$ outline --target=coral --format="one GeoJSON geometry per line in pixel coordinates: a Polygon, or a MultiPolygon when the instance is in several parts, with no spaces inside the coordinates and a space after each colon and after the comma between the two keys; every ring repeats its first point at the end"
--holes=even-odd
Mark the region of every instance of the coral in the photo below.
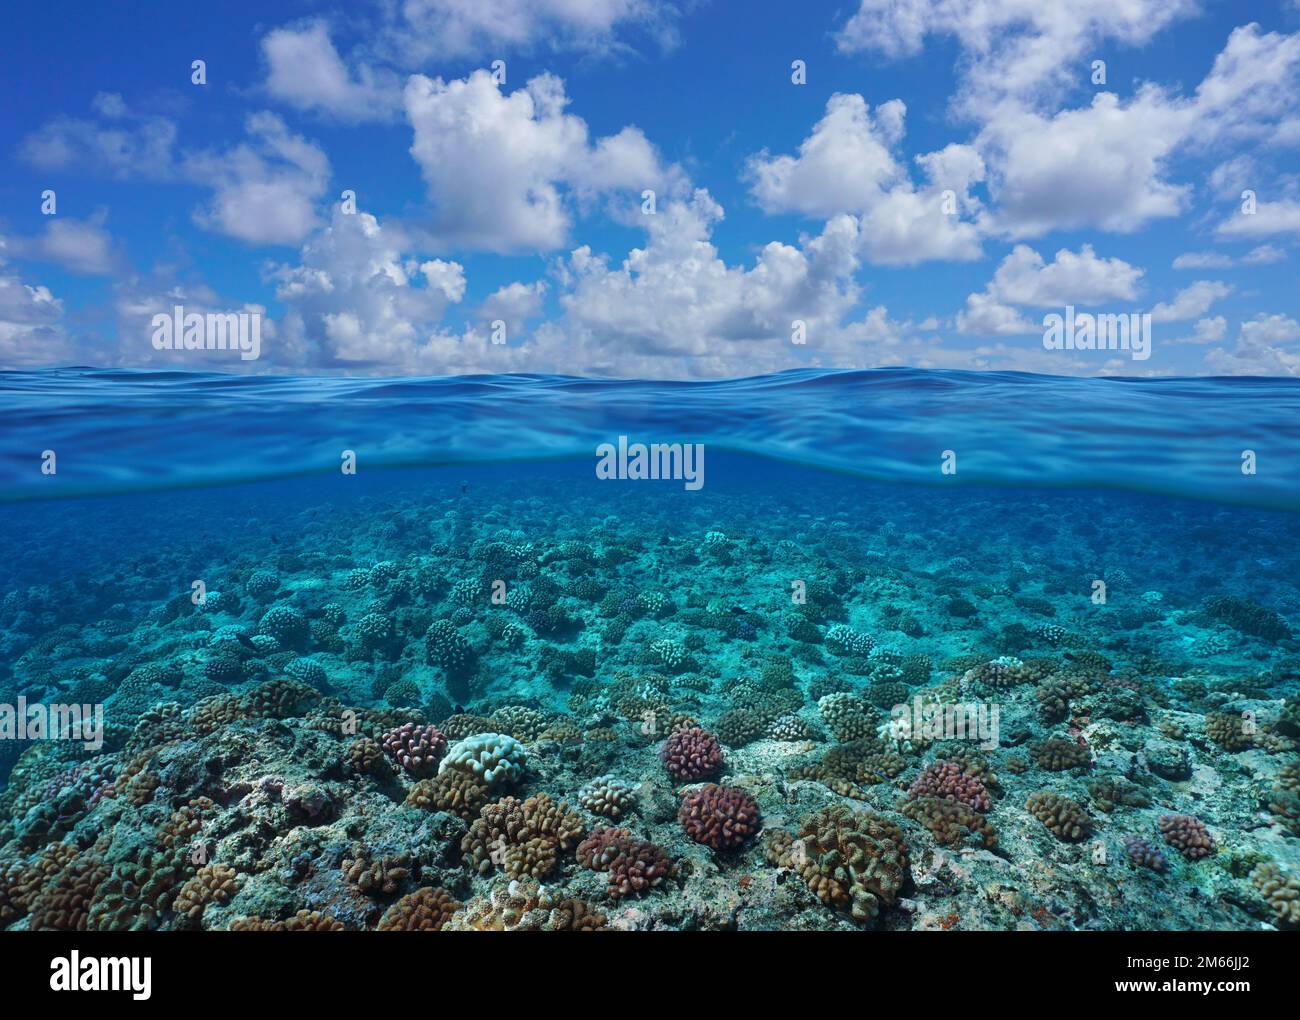
{"type": "Polygon", "coordinates": [[[513,738],[505,734],[485,732],[461,739],[448,750],[439,767],[439,774],[449,769],[470,772],[481,778],[490,786],[517,781],[522,776],[527,760],[527,754],[523,746],[513,738]]]}
{"type": "Polygon", "coordinates": [[[845,625],[837,624],[830,627],[826,632],[824,639],[826,646],[836,655],[848,657],[866,657],[875,646],[874,640],[869,636],[855,631],[845,625]]]}
{"type": "Polygon", "coordinates": [[[192,923],[199,923],[207,903],[226,904],[238,889],[239,882],[236,870],[224,864],[214,863],[203,867],[181,887],[172,905],[174,913],[192,923]]]}
{"type": "Polygon", "coordinates": [[[1048,771],[1063,771],[1090,767],[1092,759],[1087,746],[1065,738],[1053,737],[1037,743],[1030,748],[1030,755],[1039,767],[1048,771]]]}
{"type": "Polygon", "coordinates": [[[393,903],[383,915],[377,927],[381,931],[439,931],[462,905],[443,889],[424,887],[404,896],[393,903]]]}
{"type": "Polygon", "coordinates": [[[1251,871],[1250,879],[1255,888],[1265,899],[1273,912],[1276,923],[1281,927],[1289,929],[1300,929],[1300,878],[1293,873],[1286,873],[1273,862],[1262,862],[1251,871]]]}
{"type": "Polygon", "coordinates": [[[1274,642],[1289,639],[1292,635],[1290,627],[1275,611],[1234,596],[1217,596],[1206,601],[1204,609],[1208,618],[1227,624],[1241,633],[1274,642]]]}
{"type": "Polygon", "coordinates": [[[678,817],[688,836],[693,840],[717,850],[733,849],[742,845],[756,835],[761,826],[761,815],[757,803],[751,795],[741,789],[713,784],[706,784],[685,794],[680,805],[678,817]]]}
{"type": "Polygon", "coordinates": [[[319,663],[312,659],[299,657],[291,660],[284,666],[284,674],[302,683],[320,690],[328,688],[328,681],[326,671],[319,663]]]}
{"type": "Polygon", "coordinates": [[[582,900],[560,897],[532,878],[523,878],[492,890],[490,896],[472,901],[448,921],[444,930],[455,931],[598,931],[606,928],[607,918],[603,912],[582,900]]]}
{"type": "Polygon", "coordinates": [[[717,738],[699,726],[671,733],[660,749],[659,757],[668,773],[678,780],[693,782],[713,776],[722,770],[725,763],[723,753],[717,738]]]}
{"type": "Polygon", "coordinates": [[[817,740],[822,737],[813,726],[797,715],[791,714],[779,717],[769,724],[765,735],[770,739],[783,742],[798,743],[817,740]]]}
{"type": "Polygon", "coordinates": [[[907,849],[902,831],[896,824],[870,812],[850,810],[839,805],[820,809],[803,819],[796,834],[773,829],[767,844],[768,859],[777,865],[795,870],[819,899],[832,909],[847,910],[858,922],[874,922],[882,910],[892,906],[908,873],[907,849]]]}
{"type": "Polygon", "coordinates": [[[1091,830],[1091,821],[1084,807],[1074,801],[1050,791],[1039,791],[1030,795],[1026,803],[1027,810],[1060,840],[1067,842],[1077,842],[1086,838],[1091,830]]]}
{"type": "Polygon", "coordinates": [[[305,640],[309,635],[309,627],[307,621],[299,612],[288,606],[278,605],[271,608],[264,614],[259,623],[259,633],[275,638],[282,646],[291,647],[305,640]]]}
{"type": "Polygon", "coordinates": [[[346,925],[336,917],[317,911],[299,910],[296,914],[284,921],[270,920],[254,917],[236,918],[230,925],[230,931],[341,931],[346,929],[346,925]]]}
{"type": "Polygon", "coordinates": [[[411,859],[408,853],[378,855],[362,845],[354,845],[340,864],[344,880],[364,893],[372,895],[393,895],[411,872],[411,859]]]}
{"type": "Polygon", "coordinates": [[[770,719],[770,715],[748,708],[738,707],[730,709],[719,716],[715,728],[718,737],[722,742],[734,747],[742,746],[762,737],[770,719]]]}
{"type": "Polygon", "coordinates": [[[391,757],[411,776],[422,777],[433,774],[447,749],[447,740],[438,728],[432,725],[420,726],[412,722],[408,722],[384,734],[382,744],[384,751],[391,757]]]}
{"type": "Polygon", "coordinates": [[[488,803],[491,795],[491,785],[473,772],[450,769],[432,778],[419,781],[408,792],[407,803],[428,811],[446,811],[468,820],[476,817],[484,804],[488,803]]]}
{"type": "Polygon", "coordinates": [[[522,801],[512,797],[485,806],[462,840],[461,851],[480,874],[489,874],[494,865],[514,879],[527,875],[537,878],[545,877],[554,869],[558,853],[575,845],[586,827],[580,815],[569,810],[567,803],[556,803],[544,792],[522,801]]]}
{"type": "Polygon", "coordinates": [[[980,812],[985,812],[990,809],[991,803],[987,789],[981,778],[967,773],[959,763],[937,760],[925,768],[909,788],[910,793],[917,796],[931,796],[959,801],[980,812]]]}
{"type": "Polygon", "coordinates": [[[968,836],[983,846],[991,848],[997,844],[997,835],[988,819],[980,812],[958,799],[928,795],[913,795],[904,800],[901,809],[906,815],[927,828],[941,845],[955,846],[961,844],[968,836]]]}
{"type": "Polygon", "coordinates": [[[468,643],[460,634],[453,623],[448,620],[438,620],[429,627],[425,635],[426,655],[428,663],[443,668],[449,675],[458,676],[469,670],[473,663],[473,653],[468,643]]]}
{"type": "Polygon", "coordinates": [[[1154,871],[1164,873],[1168,868],[1168,861],[1162,852],[1143,838],[1132,835],[1125,835],[1124,840],[1126,853],[1133,866],[1146,868],[1154,871]]]}
{"type": "Polygon", "coordinates": [[[1161,815],[1156,821],[1166,843],[1177,850],[1190,860],[1197,860],[1215,853],[1217,848],[1213,839],[1203,822],[1193,816],[1182,814],[1161,815]]]}
{"type": "Polygon", "coordinates": [[[550,724],[549,718],[537,710],[522,705],[509,705],[498,709],[491,717],[493,728],[499,732],[504,733],[525,744],[535,742],[550,724]]]}
{"type": "Polygon", "coordinates": [[[628,783],[609,775],[595,777],[579,791],[578,800],[583,808],[595,814],[614,819],[619,819],[625,814],[635,809],[636,799],[634,788],[628,783]]]}
{"type": "Polygon", "coordinates": [[[1094,804],[1102,811],[1109,814],[1118,807],[1127,807],[1142,808],[1150,806],[1150,798],[1142,789],[1120,776],[1105,776],[1090,781],[1087,785],[1088,792],[1094,804]]]}
{"type": "Polygon", "coordinates": [[[386,759],[383,746],[369,737],[359,737],[350,743],[344,757],[345,765],[350,772],[357,774],[367,774],[381,776],[393,774],[392,767],[386,759]]]}
{"type": "Polygon", "coordinates": [[[847,742],[875,735],[878,725],[878,718],[874,708],[853,694],[842,692],[824,695],[818,702],[818,709],[821,717],[834,739],[839,742],[847,742]]]}
{"type": "Polygon", "coordinates": [[[608,893],[616,898],[638,895],[657,887],[676,871],[673,863],[666,853],[655,844],[634,838],[628,830],[619,828],[599,828],[592,831],[577,847],[577,860],[588,870],[608,873],[608,893]]]}
{"type": "Polygon", "coordinates": [[[1220,713],[1210,713],[1205,716],[1205,729],[1207,737],[1217,746],[1228,752],[1239,752],[1255,746],[1255,738],[1253,730],[1240,715],[1220,713]]]}

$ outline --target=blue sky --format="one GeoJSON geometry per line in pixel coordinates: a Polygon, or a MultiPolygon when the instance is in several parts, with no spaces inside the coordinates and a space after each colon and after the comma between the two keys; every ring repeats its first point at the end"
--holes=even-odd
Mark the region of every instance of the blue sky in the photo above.
{"type": "Polygon", "coordinates": [[[287,373],[441,374],[524,371],[672,378],[726,377],[803,366],[909,365],[1076,374],[1300,374],[1300,174],[1300,4],[1173,0],[849,0],[840,4],[631,0],[406,0],[402,4],[134,5],[71,18],[46,4],[9,4],[0,77],[7,103],[0,196],[0,368],[74,364],[287,373]],[[187,311],[260,313],[264,339],[256,361],[219,351],[156,351],[151,320],[180,303],[187,311]],[[1069,305],[1090,313],[1151,314],[1151,352],[1044,350],[1043,317],[1069,305]],[[192,83],[192,61],[205,61],[206,83],[192,83]],[[792,82],[793,61],[804,61],[806,83],[792,82]]]}

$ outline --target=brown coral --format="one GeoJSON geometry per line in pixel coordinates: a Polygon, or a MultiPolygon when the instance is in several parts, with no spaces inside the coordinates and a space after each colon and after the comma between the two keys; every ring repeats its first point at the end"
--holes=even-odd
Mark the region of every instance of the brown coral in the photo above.
{"type": "Polygon", "coordinates": [[[228,903],[238,889],[238,876],[234,869],[224,864],[214,863],[203,867],[181,887],[172,906],[175,913],[193,923],[200,921],[206,904],[214,902],[220,904],[228,903]]]}
{"type": "Polygon", "coordinates": [[[514,879],[526,875],[538,878],[546,876],[554,868],[559,851],[568,849],[575,844],[586,827],[582,817],[569,809],[566,802],[555,803],[547,794],[541,793],[522,801],[509,796],[496,803],[485,806],[462,840],[461,849],[479,874],[488,874],[494,865],[514,879]]]}
{"type": "Polygon", "coordinates": [[[655,844],[637,839],[625,828],[600,828],[592,831],[577,849],[577,858],[584,867],[594,871],[608,872],[608,893],[617,898],[643,893],[658,886],[675,871],[672,861],[662,849],[655,844]]]}
{"type": "Polygon", "coordinates": [[[688,836],[694,841],[717,850],[732,849],[741,846],[756,835],[761,826],[761,815],[756,800],[746,792],[737,788],[710,784],[706,784],[685,794],[679,809],[679,819],[688,836]]]}
{"type": "Polygon", "coordinates": [[[1078,842],[1087,837],[1091,830],[1091,821],[1085,808],[1076,802],[1050,791],[1039,791],[1030,795],[1025,808],[1059,839],[1066,842],[1078,842]]]}
{"type": "Polygon", "coordinates": [[[1203,822],[1193,816],[1184,814],[1171,814],[1158,817],[1157,823],[1166,843],[1179,851],[1189,860],[1197,860],[1215,853],[1217,848],[1213,839],[1203,822]]]}
{"type": "Polygon", "coordinates": [[[775,829],[768,838],[767,853],[769,860],[798,872],[810,889],[825,904],[835,909],[847,910],[859,922],[873,922],[882,910],[893,905],[908,873],[907,850],[902,830],[892,822],[869,812],[855,811],[837,805],[821,809],[804,818],[796,835],[775,829]]]}
{"type": "Polygon", "coordinates": [[[377,927],[382,931],[440,931],[448,920],[463,905],[441,888],[424,887],[400,898],[385,912],[377,927]]]}

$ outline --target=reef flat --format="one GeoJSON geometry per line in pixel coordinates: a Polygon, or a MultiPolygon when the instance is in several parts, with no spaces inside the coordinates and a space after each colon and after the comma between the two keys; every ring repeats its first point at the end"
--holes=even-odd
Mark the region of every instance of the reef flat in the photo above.
{"type": "Polygon", "coordinates": [[[104,706],[103,747],[62,740],[0,740],[0,925],[12,929],[801,929],[1241,929],[1300,926],[1300,600],[1294,584],[1300,526],[1294,515],[1098,491],[920,490],[740,459],[714,460],[703,492],[668,483],[597,482],[590,463],[367,474],[302,482],[5,507],[0,594],[0,701],[104,706]],[[943,727],[956,705],[969,712],[967,731],[943,727]]]}

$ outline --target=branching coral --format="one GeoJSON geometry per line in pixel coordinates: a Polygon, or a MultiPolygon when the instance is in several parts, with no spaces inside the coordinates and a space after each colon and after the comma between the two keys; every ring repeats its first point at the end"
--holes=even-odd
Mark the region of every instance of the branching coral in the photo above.
{"type": "Polygon", "coordinates": [[[966,772],[961,765],[955,762],[937,760],[925,768],[909,789],[910,794],[921,796],[932,796],[956,800],[980,812],[987,812],[991,806],[990,797],[983,781],[977,776],[966,772]]]}
{"type": "Polygon", "coordinates": [[[385,733],[382,744],[385,752],[397,762],[409,775],[421,777],[433,774],[447,748],[446,738],[438,728],[432,725],[419,726],[411,721],[385,733]]]}
{"type": "Polygon", "coordinates": [[[712,734],[699,726],[671,733],[660,749],[659,756],[666,770],[675,778],[683,781],[692,782],[713,776],[722,770],[725,763],[721,747],[718,741],[712,734]]]}
{"type": "Polygon", "coordinates": [[[520,801],[512,796],[485,806],[462,840],[461,849],[473,867],[481,874],[488,874],[494,865],[514,879],[526,875],[538,878],[547,876],[555,867],[558,853],[573,846],[586,828],[582,818],[563,802],[557,804],[545,793],[520,801]]]}
{"type": "Polygon", "coordinates": [[[385,912],[376,928],[382,931],[439,931],[462,905],[443,889],[425,887],[400,898],[385,912]]]}
{"type": "Polygon", "coordinates": [[[1091,830],[1091,821],[1085,809],[1079,803],[1049,791],[1038,791],[1027,798],[1026,809],[1058,838],[1066,842],[1078,842],[1087,837],[1091,830]]]}
{"type": "Polygon", "coordinates": [[[608,873],[608,893],[616,898],[642,894],[656,887],[673,874],[675,869],[672,861],[662,849],[653,843],[637,839],[626,829],[616,828],[594,829],[577,847],[577,860],[589,870],[608,873]]]}
{"type": "Polygon", "coordinates": [[[840,806],[829,806],[804,818],[796,835],[780,829],[771,831],[766,848],[769,861],[796,871],[823,903],[835,909],[847,910],[858,922],[874,922],[882,910],[893,905],[908,873],[907,850],[902,830],[895,824],[870,812],[850,810],[840,806]]]}
{"type": "Polygon", "coordinates": [[[741,846],[756,835],[761,826],[761,814],[754,798],[741,789],[713,784],[706,784],[685,794],[679,809],[679,819],[688,836],[696,842],[709,846],[716,850],[732,849],[741,846]]]}
{"type": "Polygon", "coordinates": [[[1171,814],[1158,817],[1157,823],[1166,843],[1179,851],[1189,860],[1197,860],[1215,853],[1217,848],[1213,839],[1203,822],[1193,816],[1184,814],[1171,814]]]}

